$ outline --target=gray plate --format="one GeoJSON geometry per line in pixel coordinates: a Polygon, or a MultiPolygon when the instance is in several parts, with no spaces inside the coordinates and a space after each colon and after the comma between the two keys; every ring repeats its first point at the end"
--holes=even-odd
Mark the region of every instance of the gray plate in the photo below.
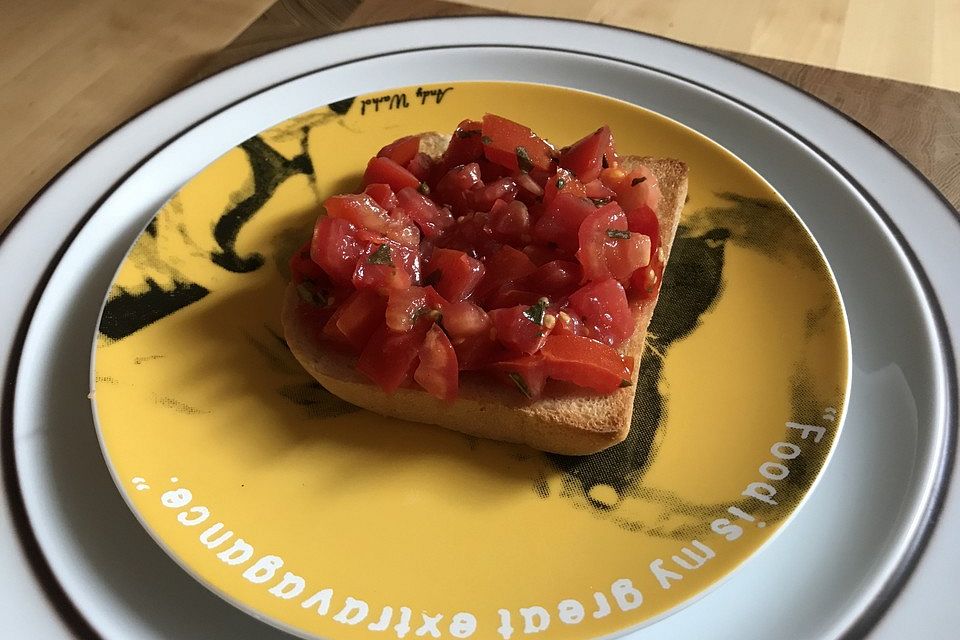
{"type": "MultiPolygon", "coordinates": [[[[5,452],[5,466],[15,463],[18,481],[35,536],[55,579],[88,625],[107,638],[271,637],[280,634],[226,605],[187,577],[150,541],[117,495],[99,453],[85,396],[89,347],[104,289],[134,236],[166,197],[221,152],[278,120],[343,97],[399,85],[469,79],[525,80],[576,87],[621,98],[666,114],[714,138],[761,172],[793,205],[817,238],[836,274],[850,317],[854,359],[852,393],[846,427],[834,458],[807,505],[779,537],[718,589],[678,614],[631,636],[637,638],[744,637],[833,637],[865,630],[899,587],[923,540],[946,475],[956,386],[944,321],[937,312],[938,295],[957,334],[957,292],[946,286],[957,267],[960,227],[943,202],[895,156],[829,109],[761,74],[689,47],[628,32],[560,21],[479,18],[466,28],[462,20],[414,22],[346,33],[283,50],[221,74],[162,104],[118,132],[54,184],[2,244],[0,266],[21,272],[25,286],[10,289],[6,328],[26,309],[30,323],[12,392],[9,379],[4,418],[12,420],[15,461],[5,452]],[[157,138],[156,131],[182,126],[190,117],[206,119],[147,160],[87,216],[76,203],[102,194],[79,183],[71,191],[64,183],[108,166],[116,177],[157,138]],[[535,29],[540,42],[575,43],[584,53],[522,46],[535,29]],[[51,232],[44,211],[57,212],[63,230],[83,222],[77,234],[51,232]],[[53,274],[44,273],[45,262],[66,240],[72,240],[53,274]],[[42,284],[50,274],[34,315],[30,303],[31,284],[42,284]],[[252,92],[256,95],[211,116],[224,103],[252,92]],[[919,264],[909,246],[921,247],[919,264]]],[[[16,348],[18,336],[3,334],[4,342],[16,348]]]]}

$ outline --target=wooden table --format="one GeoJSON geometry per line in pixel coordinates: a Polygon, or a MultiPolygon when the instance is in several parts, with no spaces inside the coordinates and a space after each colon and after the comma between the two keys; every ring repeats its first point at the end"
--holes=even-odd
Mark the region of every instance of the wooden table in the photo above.
{"type": "MultiPolygon", "coordinates": [[[[818,97],[863,125],[886,142],[930,179],[955,207],[960,208],[960,103],[960,93],[896,81],[736,53],[717,52],[772,74],[818,97]]],[[[491,14],[488,10],[456,3],[433,0],[396,1],[384,0],[278,0],[218,53],[194,68],[194,73],[173,83],[172,87],[181,86],[232,65],[281,47],[340,30],[390,21],[433,16],[491,14]]],[[[24,164],[6,167],[7,174],[0,177],[0,229],[4,228],[32,194],[93,140],[94,133],[80,126],[65,128],[55,140],[39,138],[39,148],[24,156],[24,164]]],[[[95,114],[95,104],[79,114],[95,114]]]]}

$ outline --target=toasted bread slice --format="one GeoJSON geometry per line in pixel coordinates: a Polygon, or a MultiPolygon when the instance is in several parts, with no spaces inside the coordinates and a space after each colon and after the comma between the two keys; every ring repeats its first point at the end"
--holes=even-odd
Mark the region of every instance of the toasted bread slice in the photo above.
{"type": "MultiPolygon", "coordinates": [[[[647,301],[635,316],[636,326],[633,336],[620,348],[621,354],[632,354],[636,360],[632,384],[609,395],[603,395],[550,381],[542,398],[529,402],[518,392],[481,373],[462,372],[458,397],[453,402],[443,401],[418,388],[401,388],[387,395],[356,369],[356,356],[344,353],[314,339],[315,330],[306,324],[297,310],[301,300],[292,284],[287,290],[282,315],[285,337],[292,352],[305,369],[326,389],[346,401],[379,414],[418,422],[434,424],[475,436],[516,443],[524,443],[539,450],[572,455],[594,453],[622,441],[629,432],[640,362],[647,330],[657,300],[647,301]]],[[[657,178],[662,195],[658,210],[662,248],[668,258],[687,193],[687,166],[678,160],[628,157],[621,162],[628,169],[645,164],[657,178]]],[[[421,150],[433,156],[441,153],[449,139],[435,133],[422,139],[421,150]]]]}

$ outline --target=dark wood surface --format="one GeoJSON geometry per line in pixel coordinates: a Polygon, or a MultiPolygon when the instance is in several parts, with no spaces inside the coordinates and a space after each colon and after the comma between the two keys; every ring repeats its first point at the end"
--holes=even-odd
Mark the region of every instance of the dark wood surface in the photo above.
{"type": "MultiPolygon", "coordinates": [[[[717,52],[776,76],[830,104],[877,135],[917,168],[942,192],[955,208],[960,208],[960,93],[795,63],[728,52],[717,52]]],[[[207,63],[198,76],[203,77],[227,67],[278,48],[345,29],[400,20],[438,16],[490,14],[477,8],[436,0],[278,0],[229,45],[207,63]]]]}

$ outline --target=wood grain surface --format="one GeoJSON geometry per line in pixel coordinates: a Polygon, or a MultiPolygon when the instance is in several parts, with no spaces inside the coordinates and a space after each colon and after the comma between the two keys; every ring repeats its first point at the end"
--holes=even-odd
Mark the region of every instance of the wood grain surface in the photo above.
{"type": "MultiPolygon", "coordinates": [[[[116,0],[89,0],[79,4],[62,0],[0,1],[0,119],[6,135],[0,137],[0,155],[16,159],[0,175],[0,230],[54,174],[94,141],[122,121],[194,80],[236,63],[283,46],[345,28],[417,17],[487,13],[497,0],[463,0],[472,6],[432,0],[276,0],[143,0],[133,3],[116,0]]],[[[817,67],[728,52],[730,56],[776,75],[830,103],[880,136],[931,179],[956,207],[960,201],[960,94],[918,85],[853,74],[817,67]]],[[[690,26],[684,16],[705,0],[614,2],[606,0],[543,3],[539,0],[510,0],[510,10],[541,14],[547,3],[591,21],[619,23],[721,47],[740,47],[741,51],[768,51],[761,46],[778,29],[793,23],[807,48],[806,59],[817,59],[833,20],[851,24],[833,16],[839,3],[851,12],[860,0],[812,0],[810,4],[772,0],[755,14],[749,28],[730,21],[729,15],[741,15],[760,0],[739,0],[733,4],[706,2],[728,7],[726,17],[713,24],[702,17],[715,10],[707,6],[694,22],[708,26],[726,40],[677,31],[690,26]],[[808,4],[821,8],[812,28],[808,4]]],[[[929,28],[910,23],[909,28],[931,31],[928,40],[945,51],[954,51],[960,42],[948,28],[937,22],[929,28]]],[[[960,22],[956,0],[926,0],[948,24],[960,22]]],[[[927,66],[944,68],[939,52],[927,66]]],[[[927,24],[927,9],[912,21],[927,24]]]]}

